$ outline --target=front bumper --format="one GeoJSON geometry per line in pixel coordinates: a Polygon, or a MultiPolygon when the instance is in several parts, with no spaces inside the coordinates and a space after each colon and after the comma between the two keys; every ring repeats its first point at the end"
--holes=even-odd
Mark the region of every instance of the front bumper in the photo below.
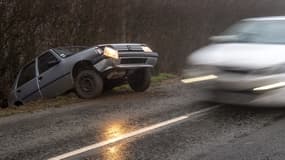
{"type": "Polygon", "coordinates": [[[253,93],[249,92],[235,92],[229,91],[215,90],[211,90],[211,93],[209,97],[208,96],[208,101],[225,104],[242,105],[246,106],[265,107],[285,107],[285,101],[284,97],[285,93],[285,89],[282,89],[284,88],[272,91],[260,94],[253,93]]]}
{"type": "Polygon", "coordinates": [[[102,73],[113,69],[128,69],[147,68],[153,68],[157,63],[158,58],[158,54],[156,53],[143,53],[139,54],[135,53],[123,53],[125,54],[120,54],[120,55],[119,59],[105,58],[93,66],[98,70],[98,71],[102,73]]]}
{"type": "Polygon", "coordinates": [[[267,107],[271,106],[278,107],[285,107],[285,87],[276,88],[272,88],[267,90],[259,91],[254,91],[255,88],[264,86],[284,81],[285,79],[284,75],[259,76],[253,76],[255,75],[247,76],[240,76],[228,75],[226,76],[221,76],[217,79],[212,87],[208,90],[210,94],[207,94],[210,96],[207,98],[209,101],[227,104],[241,105],[261,107],[267,107]]]}

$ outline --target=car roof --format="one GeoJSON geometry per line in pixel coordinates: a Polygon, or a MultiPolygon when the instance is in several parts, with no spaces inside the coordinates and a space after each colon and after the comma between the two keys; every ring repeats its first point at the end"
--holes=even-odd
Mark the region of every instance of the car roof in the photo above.
{"type": "Polygon", "coordinates": [[[251,18],[243,19],[243,21],[284,21],[285,20],[285,16],[273,16],[269,17],[259,17],[251,18]]]}

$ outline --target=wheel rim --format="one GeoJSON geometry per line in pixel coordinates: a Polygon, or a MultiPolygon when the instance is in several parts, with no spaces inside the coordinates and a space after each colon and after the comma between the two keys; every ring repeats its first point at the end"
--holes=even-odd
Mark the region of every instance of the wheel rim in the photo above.
{"type": "Polygon", "coordinates": [[[88,75],[85,75],[81,77],[79,82],[80,88],[83,92],[91,92],[93,91],[95,86],[93,82],[93,78],[92,77],[88,75]]]}

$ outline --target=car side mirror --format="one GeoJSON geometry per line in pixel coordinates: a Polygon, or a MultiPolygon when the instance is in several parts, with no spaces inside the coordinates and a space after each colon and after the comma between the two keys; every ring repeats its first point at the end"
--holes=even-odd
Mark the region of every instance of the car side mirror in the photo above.
{"type": "Polygon", "coordinates": [[[55,60],[50,61],[48,63],[48,67],[51,67],[56,65],[61,61],[55,60]]]}

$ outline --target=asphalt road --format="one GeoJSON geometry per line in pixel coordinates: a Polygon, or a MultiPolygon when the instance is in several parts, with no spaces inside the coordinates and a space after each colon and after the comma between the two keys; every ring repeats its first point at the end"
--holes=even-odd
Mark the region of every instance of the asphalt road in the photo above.
{"type": "Polygon", "coordinates": [[[7,160],[11,159],[30,160],[48,159],[57,156],[92,145],[96,147],[87,151],[82,151],[66,159],[98,160],[155,159],[159,160],[176,159],[186,160],[193,159],[285,159],[285,126],[285,109],[269,109],[223,106],[195,115],[190,114],[211,107],[218,107],[207,104],[195,104],[196,100],[204,96],[200,91],[204,84],[186,85],[182,84],[177,80],[171,80],[144,93],[120,92],[111,92],[95,100],[69,106],[32,113],[18,115],[0,119],[0,159],[7,160]],[[143,129],[178,118],[178,120],[150,130],[143,129]],[[114,143],[102,143],[119,137],[125,137],[114,143]],[[145,132],[130,137],[125,136],[142,130],[145,132]]]}

